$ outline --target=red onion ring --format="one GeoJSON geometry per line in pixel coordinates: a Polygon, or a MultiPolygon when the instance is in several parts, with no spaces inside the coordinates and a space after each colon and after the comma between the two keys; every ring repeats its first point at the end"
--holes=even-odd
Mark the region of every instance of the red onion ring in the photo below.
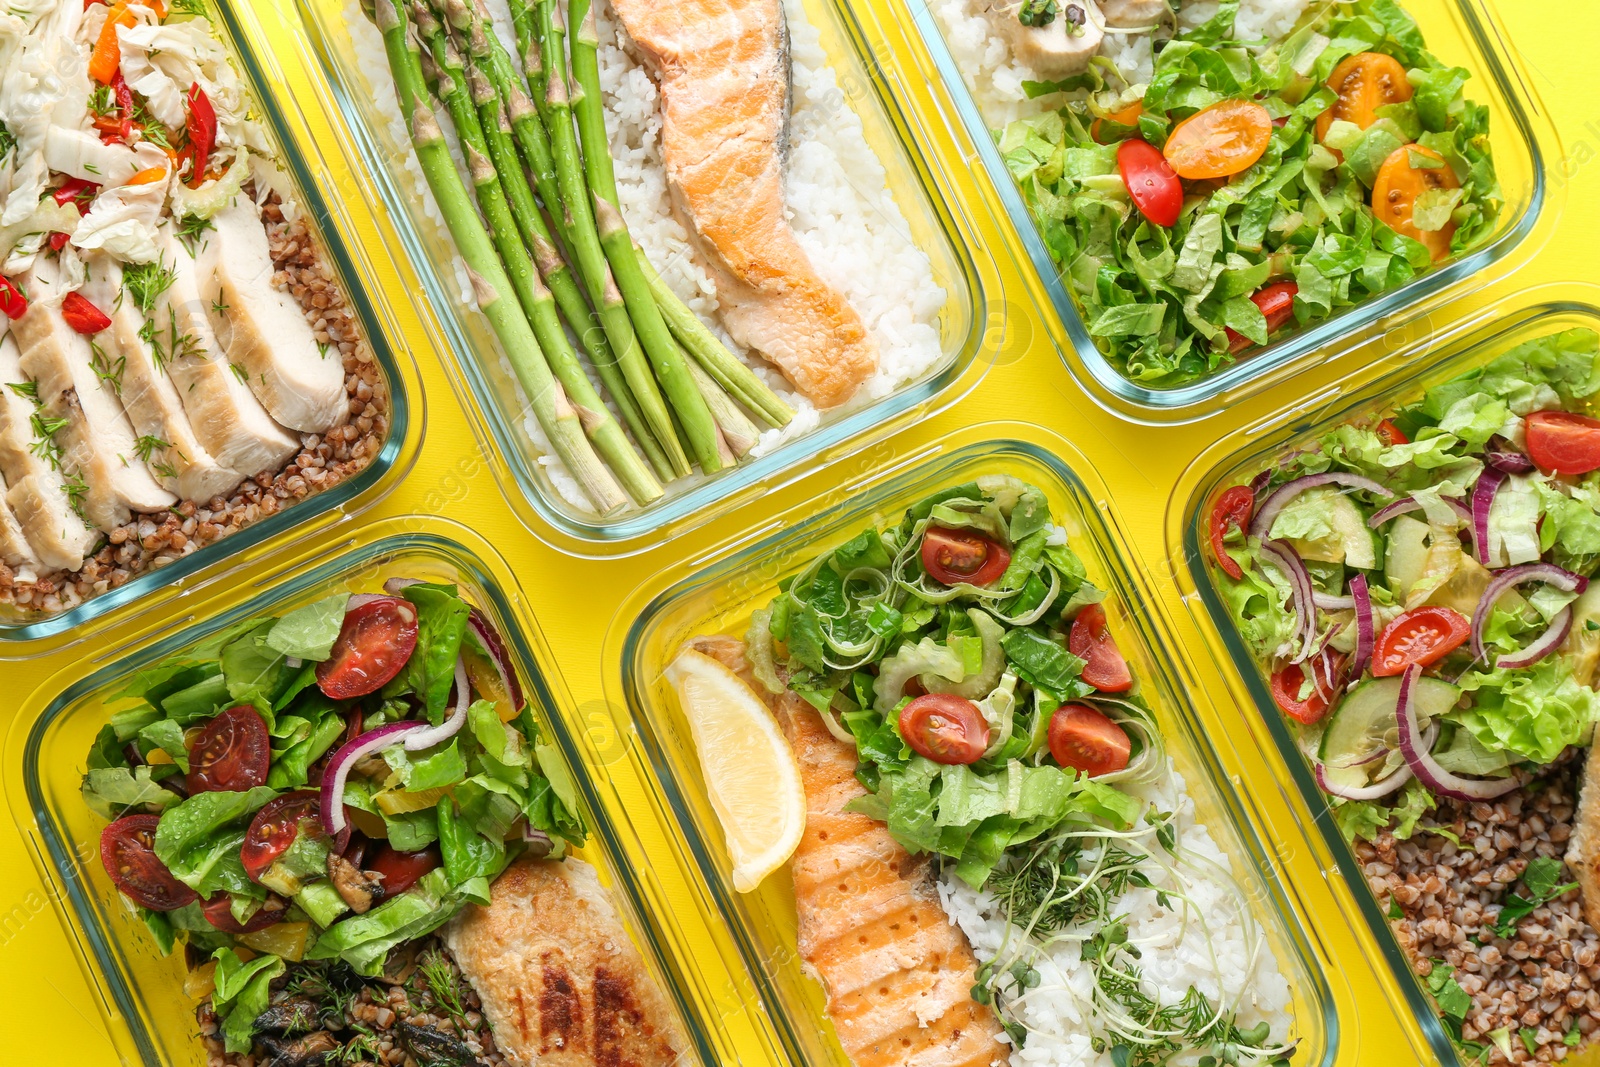
{"type": "Polygon", "coordinates": [[[1364,801],[1380,799],[1391,794],[1400,788],[1415,775],[1409,765],[1403,765],[1393,773],[1376,783],[1363,787],[1352,787],[1336,784],[1327,777],[1323,763],[1315,763],[1314,772],[1318,786],[1326,793],[1339,798],[1355,801],[1364,801]]]}
{"type": "Polygon", "coordinates": [[[399,722],[382,726],[361,735],[341,746],[328,762],[322,776],[319,817],[324,827],[338,840],[347,829],[342,798],[350,770],[353,764],[369,754],[392,746],[426,725],[413,722],[399,722]]]}
{"type": "MultiPolygon", "coordinates": [[[[1407,496],[1378,510],[1368,521],[1369,527],[1375,529],[1404,514],[1422,510],[1422,504],[1413,496],[1407,496]]],[[[1456,511],[1463,521],[1470,525],[1473,514],[1466,504],[1453,498],[1441,497],[1442,501],[1456,511]]]]}
{"type": "Polygon", "coordinates": [[[437,726],[428,726],[424,724],[422,728],[405,739],[404,746],[407,751],[421,751],[448,740],[457,733],[465,722],[471,701],[471,691],[464,659],[458,655],[455,666],[455,686],[457,697],[455,706],[451,715],[437,726]]]}
{"type": "Polygon", "coordinates": [[[1486,567],[1490,565],[1488,524],[1494,498],[1508,476],[1505,472],[1489,466],[1481,473],[1473,491],[1471,502],[1474,537],[1474,553],[1478,561],[1486,567]]]}
{"type": "Polygon", "coordinates": [[[1279,568],[1289,582],[1297,620],[1301,633],[1301,650],[1290,662],[1299,663],[1309,658],[1315,650],[1316,636],[1316,617],[1315,590],[1308,572],[1292,546],[1282,541],[1267,541],[1262,543],[1260,558],[1279,568]]]}
{"type": "Polygon", "coordinates": [[[348,613],[368,603],[392,599],[388,594],[353,594],[348,597],[345,611],[348,613]]]}
{"type": "Polygon", "coordinates": [[[1354,600],[1348,596],[1337,596],[1319,591],[1314,591],[1313,600],[1318,609],[1330,611],[1348,610],[1354,607],[1354,600]]]}
{"type": "Polygon", "coordinates": [[[413,578],[391,577],[384,582],[383,587],[386,593],[392,596],[399,596],[405,588],[418,584],[423,584],[422,580],[413,578]]]}
{"type": "MultiPolygon", "coordinates": [[[[1471,647],[1476,661],[1487,663],[1487,651],[1484,640],[1484,631],[1494,605],[1504,593],[1526,582],[1541,581],[1564,591],[1582,594],[1590,584],[1587,578],[1548,563],[1531,563],[1507,568],[1497,572],[1484,591],[1471,622],[1471,647]]],[[[1544,634],[1517,652],[1498,659],[1498,664],[1510,667],[1526,666],[1545,656],[1562,642],[1571,626],[1570,607],[1558,614],[1544,634]],[[1560,637],[1550,642],[1550,635],[1558,629],[1562,629],[1560,637]]]]}
{"type": "Polygon", "coordinates": [[[1440,796],[1466,801],[1494,799],[1518,788],[1522,783],[1519,774],[1505,779],[1467,779],[1447,771],[1433,758],[1424,737],[1420,735],[1412,701],[1415,686],[1422,673],[1422,666],[1413,663],[1403,672],[1396,710],[1399,729],[1400,747],[1408,765],[1423,784],[1440,796]]]}
{"type": "Polygon", "coordinates": [[[1363,573],[1357,573],[1351,578],[1350,587],[1355,613],[1357,639],[1351,663],[1351,678],[1358,681],[1366,669],[1375,645],[1375,626],[1367,579],[1363,573]]]}
{"type": "Polygon", "coordinates": [[[1327,472],[1319,475],[1310,475],[1295,479],[1281,486],[1263,501],[1251,523],[1249,533],[1264,540],[1268,538],[1274,521],[1283,508],[1295,497],[1309,489],[1324,485],[1335,484],[1358,490],[1364,490],[1386,498],[1395,494],[1371,478],[1344,472],[1327,472]]]}
{"type": "Polygon", "coordinates": [[[1535,470],[1535,465],[1528,456],[1517,450],[1502,438],[1497,437],[1491,442],[1491,446],[1485,451],[1485,460],[1489,466],[1508,474],[1524,474],[1535,470]]]}
{"type": "Polygon", "coordinates": [[[520,711],[525,704],[519,680],[503,641],[488,619],[476,608],[471,608],[469,615],[469,634],[477,639],[498,673],[501,683],[511,702],[513,711],[520,711]]]}

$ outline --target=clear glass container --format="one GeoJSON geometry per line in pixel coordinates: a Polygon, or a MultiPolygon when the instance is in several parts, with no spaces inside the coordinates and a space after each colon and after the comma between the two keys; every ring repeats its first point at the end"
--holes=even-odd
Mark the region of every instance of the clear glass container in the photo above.
{"type": "Polygon", "coordinates": [[[1414,341],[1394,354],[1385,374],[1364,382],[1356,376],[1325,391],[1326,402],[1313,407],[1297,404],[1242,430],[1198,456],[1181,477],[1168,508],[1165,532],[1172,578],[1239,708],[1248,709],[1242,725],[1267,757],[1285,792],[1300,796],[1295,815],[1337,895],[1344,919],[1357,934],[1362,950],[1387,968],[1384,984],[1394,1002],[1407,1004],[1416,1056],[1466,1066],[1456,1053],[1421,980],[1416,977],[1354,855],[1329,814],[1329,806],[1292,729],[1270,695],[1270,680],[1239,634],[1213,581],[1207,528],[1208,506],[1222,488],[1244,483],[1287,453],[1314,445],[1317,438],[1339,424],[1370,420],[1413,401],[1429,388],[1481,365],[1523,342],[1574,327],[1600,330],[1600,286],[1565,283],[1535,287],[1486,305],[1430,337],[1414,341]]]}
{"type": "Polygon", "coordinates": [[[662,672],[688,638],[708,634],[744,634],[751,611],[768,603],[782,580],[868,526],[898,523],[907,507],[935,490],[986,474],[1010,474],[1042,488],[1094,582],[1109,591],[1106,606],[1119,647],[1127,657],[1196,803],[1197,815],[1229,856],[1236,877],[1291,989],[1297,1066],[1334,1063],[1340,1024],[1326,976],[1331,965],[1315,946],[1285,886],[1274,873],[1283,860],[1255,830],[1252,802],[1230,778],[1168,643],[1152,591],[1094,469],[1070,443],[1049,431],[1017,422],[976,426],[936,442],[913,462],[875,470],[779,518],[760,540],[726,547],[711,564],[673,585],[666,578],[638,591],[615,618],[604,650],[609,703],[621,729],[637,732],[629,757],[651,788],[649,797],[663,826],[677,829],[671,839],[679,863],[699,872],[706,908],[726,918],[718,943],[741,957],[749,983],[744,995],[759,1005],[775,1055],[790,1063],[842,1067],[848,1063],[824,1017],[823,989],[803,968],[796,946],[796,915],[787,868],[773,874],[753,893],[734,892],[722,832],[702,778],[693,740],[662,672]]]}
{"type": "Polygon", "coordinates": [[[0,659],[36,655],[110,631],[111,627],[218,578],[282,545],[347,522],[380,499],[402,478],[418,454],[424,426],[422,391],[413,360],[396,352],[391,340],[402,335],[378,282],[388,265],[373,259],[356,236],[360,217],[341,199],[323,195],[329,165],[292,102],[283,99],[284,69],[266,41],[260,18],[271,13],[236,0],[208,0],[206,7],[213,26],[248,89],[320,251],[360,327],[362,337],[381,372],[390,400],[390,423],[380,449],[363,471],[331,488],[278,511],[159,569],[151,570],[67,610],[48,615],[0,606],[0,659]]]}
{"type": "Polygon", "coordinates": [[[805,10],[837,75],[842,102],[861,118],[868,145],[884,165],[887,184],[906,219],[911,241],[929,257],[935,281],[947,294],[938,322],[942,357],[922,377],[863,407],[823,417],[818,428],[753,461],[709,478],[697,475],[665,485],[665,498],[643,510],[632,506],[604,519],[569,503],[556,489],[525,426],[519,391],[484,316],[468,308],[457,273],[458,254],[441,221],[430,217],[417,191],[422,175],[407,166],[412,151],[403,123],[378,101],[391,99],[392,83],[381,51],[375,54],[346,30],[347,23],[364,18],[357,0],[295,0],[301,30],[294,35],[311,71],[316,97],[343,116],[335,135],[350,162],[352,186],[388,215],[379,229],[397,261],[410,261],[406,284],[419,294],[418,314],[450,368],[453,386],[473,425],[487,464],[518,517],[543,541],[578,556],[619,556],[647,550],[851,453],[959,400],[981,379],[990,359],[984,348],[991,303],[1001,300],[997,273],[958,200],[950,195],[951,180],[923,151],[917,129],[844,0],[806,0],[805,10]]]}
{"type": "Polygon", "coordinates": [[[66,668],[23,703],[6,744],[4,784],[11,810],[98,1004],[107,1032],[124,1062],[175,1067],[203,1067],[207,1057],[196,1033],[195,999],[185,994],[183,953],[162,957],[142,922],[110,882],[101,864],[98,843],[104,822],[81,801],[80,788],[86,752],[135,672],[239,620],[264,613],[280,614],[338,591],[372,592],[393,576],[455,583],[502,635],[541,724],[554,739],[578,789],[592,837],[576,854],[597,867],[635,943],[678,1016],[689,1044],[684,1063],[723,1063],[712,1036],[724,1024],[701,1012],[691,997],[702,966],[673,947],[682,943],[672,907],[646,886],[648,867],[633,851],[639,827],[627,812],[603,808],[598,793],[606,773],[583,762],[578,736],[590,728],[558,674],[544,666],[551,659],[507,563],[477,535],[459,525],[432,517],[411,516],[374,523],[356,535],[223,589],[184,617],[151,627],[66,668]]]}
{"type": "Polygon", "coordinates": [[[1477,248],[1394,289],[1293,334],[1201,380],[1168,388],[1152,388],[1131,381],[1110,362],[1095,344],[1001,156],[939,22],[925,0],[902,0],[945,82],[956,122],[966,127],[992,183],[983,191],[998,219],[1010,219],[1020,249],[1011,249],[1051,339],[1076,382],[1104,408],[1132,421],[1153,424],[1185,423],[1211,417],[1311,366],[1353,359],[1370,341],[1512,271],[1532,256],[1552,232],[1564,195],[1564,183],[1553,181],[1549,166],[1563,158],[1558,135],[1492,3],[1487,0],[1404,0],[1404,7],[1416,17],[1430,50],[1444,62],[1469,69],[1467,96],[1490,109],[1490,138],[1505,202],[1496,229],[1477,248]]]}

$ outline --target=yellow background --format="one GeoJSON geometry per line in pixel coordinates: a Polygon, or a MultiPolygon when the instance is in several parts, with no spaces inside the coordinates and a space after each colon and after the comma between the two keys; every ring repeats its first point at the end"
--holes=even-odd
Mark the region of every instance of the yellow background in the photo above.
{"type": "MultiPolygon", "coordinates": [[[[632,621],[614,614],[643,584],[657,590],[686,574],[709,549],[829,486],[827,472],[650,552],[622,560],[576,560],[548,548],[515,520],[483,463],[456,398],[410,309],[407,288],[395,277],[386,281],[426,389],[426,433],[420,458],[402,483],[361,520],[417,513],[445,514],[478,530],[510,560],[573,698],[581,705],[617,691],[615,680],[602,679],[602,648],[632,621]]],[[[1040,330],[1022,319],[1033,312],[1004,231],[990,224],[985,231],[1009,301],[1005,343],[977,391],[954,408],[892,437],[887,448],[902,457],[964,425],[1020,418],[1053,427],[1094,458],[1120,517],[1157,586],[1169,585],[1165,524],[1174,484],[1196,454],[1316,387],[1315,371],[1196,426],[1166,429],[1133,426],[1097,408],[1078,390],[1040,330]]],[[[1594,92],[1600,33],[1594,0],[1506,1],[1499,11],[1522,62],[1561,134],[1563,157],[1547,159],[1562,214],[1546,246],[1515,274],[1463,299],[1472,306],[1540,282],[1589,279],[1596,261],[1600,191],[1600,111],[1594,92]]],[[[93,995],[13,821],[0,818],[0,1002],[5,1020],[0,1065],[56,1063],[93,1067],[118,1062],[93,995]]],[[[1355,940],[1324,876],[1291,807],[1279,806],[1279,822],[1265,826],[1267,840],[1283,843],[1280,857],[1308,928],[1335,962],[1328,976],[1341,1017],[1341,1063],[1384,1065],[1414,1062],[1414,1029],[1405,1024],[1355,940]]],[[[11,734],[8,755],[17,752],[18,708],[37,712],[49,694],[16,700],[85,654],[70,649],[43,660],[1,663],[0,733],[11,734]]],[[[1228,693],[1182,606],[1169,605],[1169,615],[1207,693],[1224,705],[1228,693]]],[[[1230,746],[1223,753],[1241,779],[1260,772],[1260,754],[1230,746]]],[[[295,17],[286,0],[257,0],[263,24],[295,17]]],[[[1222,727],[1244,713],[1223,705],[1213,712],[1222,727]]],[[[371,226],[359,206],[347,206],[364,227],[371,226]]],[[[301,106],[314,117],[316,103],[302,99],[301,106]]],[[[277,59],[294,74],[285,49],[277,59]]],[[[0,773],[21,771],[8,762],[0,773]]],[[[957,157],[945,165],[966,168],[957,157]]]]}

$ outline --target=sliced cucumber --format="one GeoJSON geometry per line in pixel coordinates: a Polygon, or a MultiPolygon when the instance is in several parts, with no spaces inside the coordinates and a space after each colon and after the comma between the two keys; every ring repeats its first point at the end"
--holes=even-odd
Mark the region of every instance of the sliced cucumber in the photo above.
{"type": "MultiPolygon", "coordinates": [[[[1328,720],[1318,749],[1318,758],[1325,766],[1325,774],[1331,781],[1358,787],[1368,784],[1371,772],[1378,763],[1357,765],[1383,748],[1395,748],[1398,742],[1396,711],[1401,678],[1387,677],[1363,681],[1339,703],[1328,720]]],[[[1459,689],[1437,678],[1421,677],[1413,690],[1419,724],[1441,715],[1453,708],[1461,694],[1459,689]]]]}
{"type": "Polygon", "coordinates": [[[1314,539],[1289,539],[1302,559],[1333,563],[1341,563],[1354,568],[1368,570],[1376,568],[1376,555],[1373,537],[1359,508],[1343,493],[1332,487],[1319,487],[1308,490],[1295,503],[1295,507],[1315,507],[1324,509],[1332,531],[1329,535],[1314,539]]]}
{"type": "Polygon", "coordinates": [[[1573,620],[1571,631],[1561,651],[1572,659],[1574,677],[1583,685],[1592,685],[1600,659],[1600,582],[1592,581],[1587,589],[1572,606],[1573,620]]]}
{"type": "Polygon", "coordinates": [[[1385,572],[1397,594],[1402,599],[1421,580],[1426,568],[1428,552],[1427,543],[1430,526],[1404,514],[1393,520],[1389,527],[1385,572]]]}

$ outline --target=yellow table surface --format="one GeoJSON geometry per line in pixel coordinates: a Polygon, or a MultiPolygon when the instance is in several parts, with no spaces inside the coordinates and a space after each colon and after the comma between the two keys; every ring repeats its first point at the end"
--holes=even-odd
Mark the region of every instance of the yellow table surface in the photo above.
{"type": "MultiPolygon", "coordinates": [[[[575,560],[546,547],[512,516],[498,487],[478,462],[476,445],[443,370],[411,313],[398,278],[387,278],[426,391],[427,428],[420,458],[404,481],[366,517],[438,513],[472,526],[498,547],[517,571],[573,698],[581,705],[618,690],[614,681],[603,687],[600,649],[606,633],[631,621],[614,617],[617,606],[645,581],[659,586],[687,571],[682,562],[828,486],[827,474],[758,502],[702,530],[647,553],[622,560],[575,560]]],[[[1306,375],[1217,418],[1187,427],[1156,429],[1131,425],[1095,406],[1078,390],[1048,343],[1020,317],[1034,316],[1003,231],[991,224],[986,230],[1009,302],[1007,344],[973,395],[950,410],[900,433],[885,447],[902,456],[963,425],[1018,417],[1057,428],[1094,459],[1139,553],[1165,585],[1164,525],[1172,487],[1196,453],[1313,388],[1306,375]]],[[[1535,283],[1591,279],[1600,220],[1600,119],[1593,92],[1600,33],[1593,0],[1546,0],[1540,3],[1502,2],[1501,16],[1561,135],[1565,157],[1549,160],[1552,182],[1565,187],[1563,213],[1547,245],[1517,273],[1463,299],[1470,307],[1535,283]]],[[[0,1064],[58,1063],[89,1067],[119,1062],[74,952],[11,819],[0,818],[0,993],[6,1021],[0,1064]]],[[[1309,878],[1291,862],[1306,831],[1293,823],[1269,827],[1269,840],[1288,843],[1281,853],[1296,898],[1337,962],[1328,977],[1342,1017],[1341,1064],[1411,1063],[1409,1039],[1369,960],[1354,950],[1348,931],[1323,928],[1316,917],[1337,914],[1328,887],[1313,866],[1309,878]]],[[[7,694],[27,693],[82,654],[69,649],[43,660],[0,663],[7,694]]],[[[1213,695],[1226,693],[1186,613],[1170,612],[1201,681],[1213,695]]],[[[256,0],[264,24],[294,17],[288,0],[256,0]]],[[[0,735],[13,730],[15,700],[0,700],[0,735]]],[[[1242,757],[1235,773],[1249,774],[1248,760],[1242,757]]],[[[1219,718],[1243,713],[1221,708],[1219,718]]]]}

